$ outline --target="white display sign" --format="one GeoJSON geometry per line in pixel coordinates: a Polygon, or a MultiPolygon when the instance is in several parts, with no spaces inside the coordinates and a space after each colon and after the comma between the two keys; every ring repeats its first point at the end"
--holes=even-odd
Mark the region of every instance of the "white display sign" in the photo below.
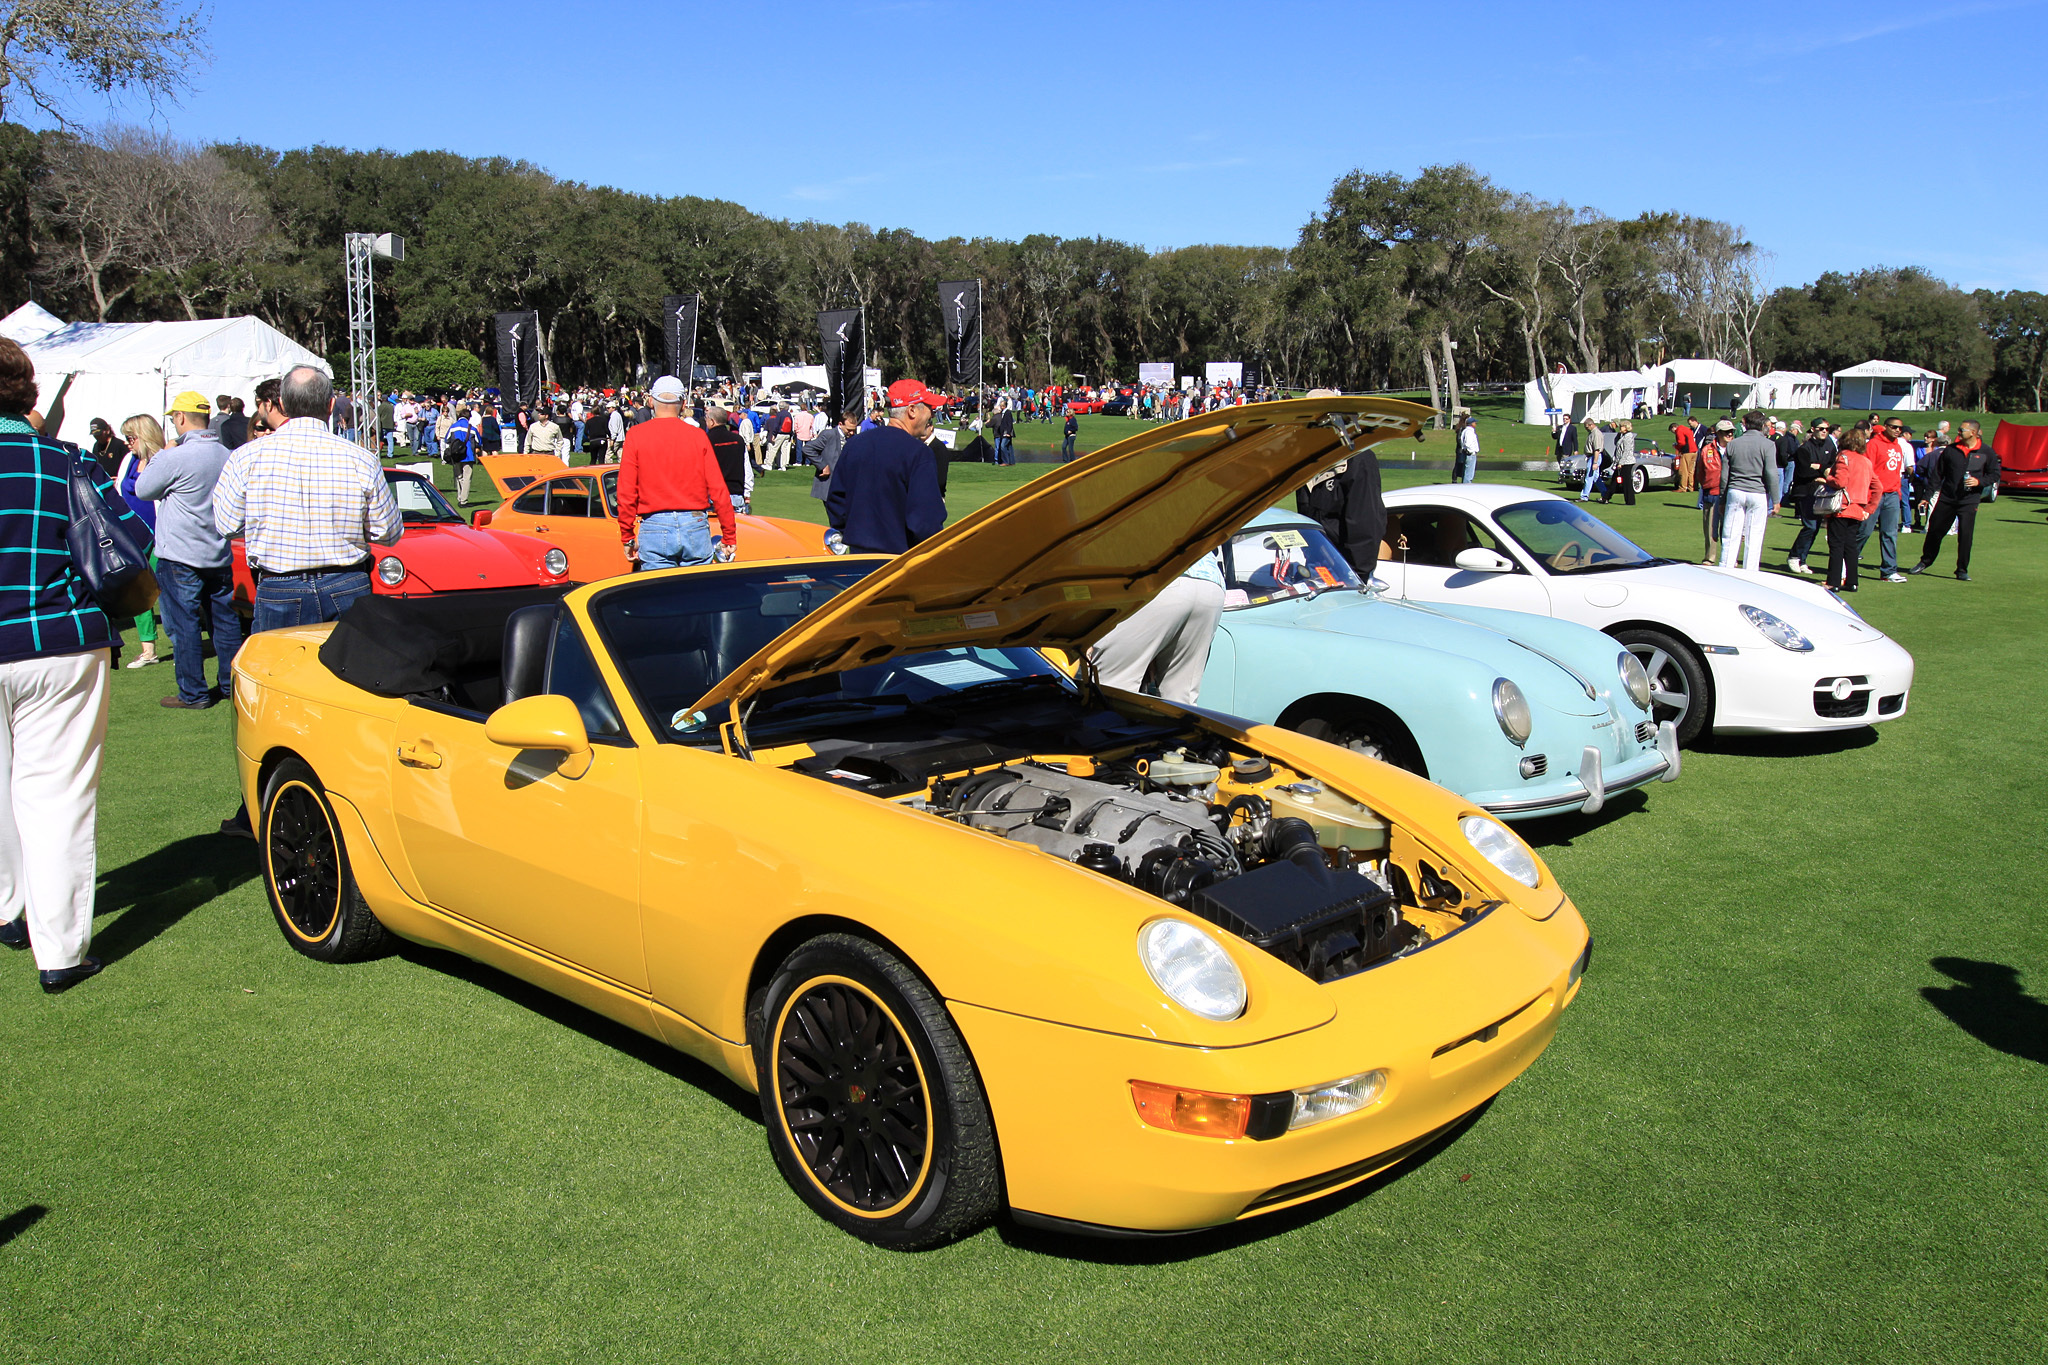
{"type": "Polygon", "coordinates": [[[1175,382],[1175,366],[1171,363],[1140,363],[1138,367],[1139,382],[1143,385],[1165,387],[1172,387],[1175,382]]]}
{"type": "Polygon", "coordinates": [[[1212,386],[1221,383],[1227,383],[1235,387],[1242,387],[1243,366],[1241,362],[1210,362],[1205,365],[1205,380],[1212,386]]]}

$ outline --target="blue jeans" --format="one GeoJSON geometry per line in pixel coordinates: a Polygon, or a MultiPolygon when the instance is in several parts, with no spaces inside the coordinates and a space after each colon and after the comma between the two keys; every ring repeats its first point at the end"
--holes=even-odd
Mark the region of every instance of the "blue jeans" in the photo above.
{"type": "Polygon", "coordinates": [[[573,441],[572,448],[577,453],[581,453],[583,449],[584,436],[586,425],[586,421],[575,421],[573,425],[573,441]]]}
{"type": "Polygon", "coordinates": [[[1889,576],[1897,572],[1897,540],[1902,514],[1902,502],[1899,492],[1885,492],[1875,515],[1867,516],[1860,527],[1856,548],[1858,559],[1874,528],[1878,534],[1880,549],[1880,576],[1889,576]]]}
{"type": "Polygon", "coordinates": [[[231,664],[242,640],[242,624],[235,608],[232,566],[196,567],[160,559],[158,566],[161,612],[172,639],[174,672],[180,699],[189,706],[207,706],[231,690],[231,664]],[[206,685],[201,635],[202,630],[212,635],[217,663],[218,692],[206,685]]]}
{"type": "Polygon", "coordinates": [[[1476,454],[1461,451],[1456,458],[1456,483],[1475,483],[1478,458],[1476,454]]]}
{"type": "Polygon", "coordinates": [[[1070,461],[1074,457],[1076,441],[1076,435],[1070,433],[1063,436],[1062,453],[1062,462],[1070,461]]]}
{"type": "Polygon", "coordinates": [[[287,576],[266,576],[258,581],[252,630],[258,632],[335,620],[349,605],[372,591],[367,571],[357,570],[309,577],[287,576]]]}
{"type": "Polygon", "coordinates": [[[641,570],[650,570],[701,565],[713,562],[714,554],[708,515],[704,512],[669,511],[656,513],[640,518],[636,527],[636,553],[641,570]]]}
{"type": "Polygon", "coordinates": [[[1014,463],[1013,448],[1013,437],[999,435],[995,438],[994,449],[994,463],[1000,466],[1014,463]]]}
{"type": "Polygon", "coordinates": [[[1601,462],[1597,456],[1587,456],[1580,500],[1586,501],[1598,485],[1601,462]]]}

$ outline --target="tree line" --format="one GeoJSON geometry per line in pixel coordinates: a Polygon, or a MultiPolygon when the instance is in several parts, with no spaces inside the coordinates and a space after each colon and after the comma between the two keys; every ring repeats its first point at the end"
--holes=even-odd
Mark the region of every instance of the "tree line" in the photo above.
{"type": "Polygon", "coordinates": [[[1018,380],[1133,378],[1139,361],[1173,361],[1185,374],[1212,360],[1254,361],[1271,383],[1353,389],[1426,388],[1447,406],[1470,384],[1519,382],[1555,369],[1618,370],[1682,355],[1718,358],[1756,375],[1771,369],[1830,371],[1874,357],[1919,364],[1948,375],[1954,402],[2040,411],[2048,384],[2048,297],[2027,291],[1965,293],[1916,268],[1830,272],[1808,285],[1770,288],[1769,256],[1729,223],[1665,212],[1625,220],[1512,192],[1464,165],[1342,176],[1289,248],[1205,244],[1158,251],[1107,238],[927,239],[909,230],[770,218],[725,200],[632,193],[560,179],[526,162],[443,153],[188,144],[161,133],[119,127],[45,132],[0,123],[0,301],[34,297],[61,316],[118,320],[256,314],[323,354],[347,346],[342,234],[392,231],[408,239],[405,262],[377,265],[378,339],[389,346],[460,348],[489,360],[493,311],[537,310],[546,372],[561,383],[612,382],[661,364],[660,300],[668,293],[702,293],[699,359],[733,373],[817,357],[816,312],[862,305],[876,366],[938,382],[946,369],[936,283],[970,277],[984,281],[984,345],[992,381],[1009,355],[1018,380]]]}

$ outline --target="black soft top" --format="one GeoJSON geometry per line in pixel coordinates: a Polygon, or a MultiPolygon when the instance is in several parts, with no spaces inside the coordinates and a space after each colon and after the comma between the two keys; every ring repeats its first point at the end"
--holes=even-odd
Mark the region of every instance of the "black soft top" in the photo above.
{"type": "Polygon", "coordinates": [[[319,651],[320,662],[338,677],[359,688],[387,697],[435,696],[444,698],[470,691],[476,683],[500,674],[506,618],[520,607],[559,601],[572,585],[565,584],[548,587],[485,589],[408,597],[369,595],[356,600],[340,617],[319,651]]]}

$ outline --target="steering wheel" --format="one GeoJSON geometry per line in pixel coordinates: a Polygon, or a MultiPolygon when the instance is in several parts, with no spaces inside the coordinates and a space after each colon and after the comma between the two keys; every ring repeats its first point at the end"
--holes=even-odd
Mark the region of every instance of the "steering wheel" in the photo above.
{"type": "Polygon", "coordinates": [[[1549,558],[1548,563],[1553,570],[1564,571],[1569,567],[1576,567],[1587,559],[1584,544],[1577,540],[1570,540],[1549,558]]]}

